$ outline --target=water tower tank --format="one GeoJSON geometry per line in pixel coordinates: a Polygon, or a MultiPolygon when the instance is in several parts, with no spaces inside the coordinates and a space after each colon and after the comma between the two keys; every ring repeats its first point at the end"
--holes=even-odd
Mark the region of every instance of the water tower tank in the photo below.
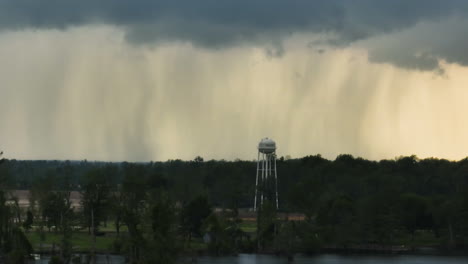
{"type": "Polygon", "coordinates": [[[274,140],[267,138],[265,138],[261,140],[258,146],[258,148],[261,153],[268,154],[275,152],[276,148],[276,144],[274,140]]]}

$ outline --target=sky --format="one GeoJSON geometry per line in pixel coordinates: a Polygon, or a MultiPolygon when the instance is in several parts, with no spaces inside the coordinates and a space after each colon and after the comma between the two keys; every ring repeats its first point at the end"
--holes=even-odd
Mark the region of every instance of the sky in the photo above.
{"type": "Polygon", "coordinates": [[[99,0],[64,1],[60,0],[0,0],[0,148],[9,159],[39,159],[123,161],[155,161],[173,159],[190,160],[199,155],[207,159],[255,159],[260,138],[271,137],[277,142],[279,156],[299,157],[318,154],[330,159],[344,153],[375,160],[414,154],[421,158],[432,157],[460,160],[468,155],[468,4],[465,0],[379,0],[235,0],[169,0],[99,0]]]}

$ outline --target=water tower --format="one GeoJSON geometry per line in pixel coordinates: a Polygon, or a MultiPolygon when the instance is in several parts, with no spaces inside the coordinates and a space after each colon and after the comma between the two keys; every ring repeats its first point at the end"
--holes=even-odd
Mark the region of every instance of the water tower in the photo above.
{"type": "Polygon", "coordinates": [[[264,200],[268,200],[271,202],[276,204],[276,209],[279,209],[278,198],[277,178],[276,161],[276,144],[273,140],[268,138],[263,138],[260,142],[258,146],[257,173],[256,171],[256,184],[254,204],[254,212],[259,207],[263,206],[264,200]]]}

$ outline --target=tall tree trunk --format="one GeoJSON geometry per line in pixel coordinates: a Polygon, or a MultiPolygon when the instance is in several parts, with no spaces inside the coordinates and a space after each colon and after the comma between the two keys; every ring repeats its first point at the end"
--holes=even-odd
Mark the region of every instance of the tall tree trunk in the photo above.
{"type": "Polygon", "coordinates": [[[91,260],[91,264],[95,264],[95,252],[96,242],[94,218],[94,210],[92,207],[91,212],[91,223],[92,241],[92,251],[91,260]]]}
{"type": "Polygon", "coordinates": [[[453,230],[451,221],[449,219],[448,221],[448,226],[450,239],[449,242],[449,248],[453,248],[454,244],[453,230]]]}
{"type": "Polygon", "coordinates": [[[119,236],[120,232],[120,216],[117,216],[115,221],[115,225],[117,236],[119,236]]]}
{"type": "MultiPolygon", "coordinates": [[[[66,259],[65,258],[64,256],[63,243],[62,244],[60,248],[60,255],[62,260],[66,259]]],[[[62,233],[63,231],[63,216],[61,212],[60,217],[60,225],[62,229],[62,233]]]]}

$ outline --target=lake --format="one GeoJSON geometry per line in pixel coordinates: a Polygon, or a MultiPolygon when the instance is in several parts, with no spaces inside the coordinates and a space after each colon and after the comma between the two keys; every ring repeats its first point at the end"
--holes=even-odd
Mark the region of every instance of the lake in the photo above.
{"type": "MultiPolygon", "coordinates": [[[[468,257],[452,256],[432,256],[410,255],[344,255],[324,254],[326,255],[310,256],[297,256],[292,263],[297,264],[463,264],[468,263],[468,257]]],[[[289,264],[286,258],[279,258],[274,256],[249,254],[239,254],[241,255],[230,257],[202,257],[198,259],[197,264],[289,264]]]]}
{"type": "MultiPolygon", "coordinates": [[[[98,254],[96,257],[96,264],[123,264],[124,262],[124,257],[116,255],[104,255],[98,254]]],[[[50,259],[50,256],[42,256],[37,260],[33,263],[35,264],[48,264],[50,259]]],[[[85,262],[86,257],[82,256],[82,260],[84,264],[85,262]]]]}
{"type": "MultiPolygon", "coordinates": [[[[425,256],[421,255],[346,255],[324,254],[325,255],[309,256],[296,256],[293,263],[296,264],[463,264],[468,263],[468,256],[433,256],[429,255],[425,256]]],[[[196,264],[291,264],[284,258],[268,255],[244,254],[239,254],[238,256],[220,257],[201,257],[197,259],[196,264]]],[[[124,262],[123,258],[119,256],[111,256],[98,255],[97,264],[123,264],[124,262]]],[[[47,257],[34,263],[38,264],[43,264],[48,263],[49,258],[47,257]]],[[[189,261],[182,261],[182,263],[192,263],[189,261]]]]}

